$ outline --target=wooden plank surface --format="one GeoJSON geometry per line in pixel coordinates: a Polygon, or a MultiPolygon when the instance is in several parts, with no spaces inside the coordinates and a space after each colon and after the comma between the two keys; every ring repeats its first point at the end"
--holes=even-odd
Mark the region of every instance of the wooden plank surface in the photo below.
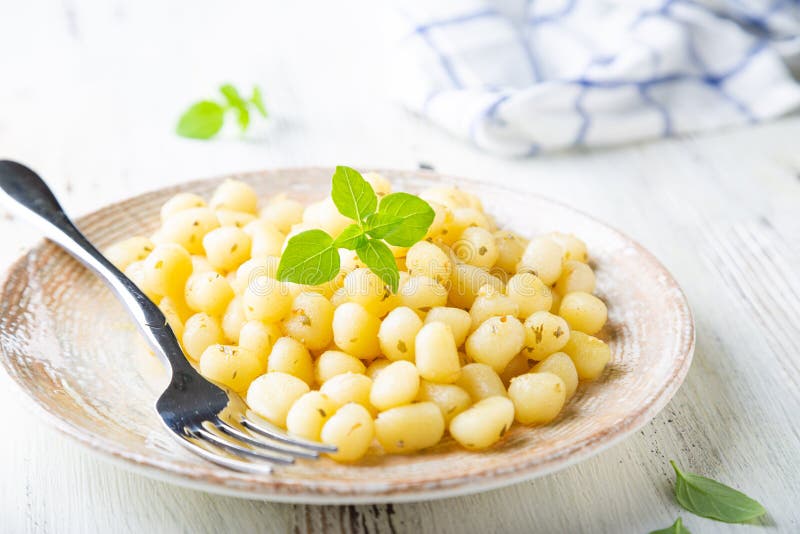
{"type": "MultiPolygon", "coordinates": [[[[667,408],[637,435],[589,460],[548,477],[479,495],[416,504],[337,507],[285,505],[218,497],[150,480],[104,462],[47,428],[24,411],[6,378],[0,379],[0,396],[10,431],[0,444],[0,532],[363,532],[644,532],[669,525],[679,514],[693,532],[800,532],[800,277],[800,117],[731,131],[601,151],[572,152],[529,160],[504,160],[481,154],[396,107],[387,95],[391,85],[382,74],[390,49],[379,3],[353,0],[342,2],[79,2],[72,0],[16,3],[1,0],[0,37],[3,73],[0,88],[0,156],[29,162],[52,183],[71,213],[78,214],[142,191],[192,178],[266,167],[318,164],[414,168],[424,162],[440,171],[536,191],[574,205],[625,231],[655,253],[677,278],[687,294],[697,322],[697,353],[687,381],[667,408]],[[242,141],[234,131],[212,144],[181,140],[171,133],[177,113],[193,99],[211,95],[217,83],[262,83],[273,117],[242,141]],[[671,457],[690,469],[732,484],[760,500],[770,513],[758,526],[729,526],[682,513],[671,495],[671,457]]],[[[5,214],[0,219],[0,266],[4,267],[36,237],[5,214]]]]}

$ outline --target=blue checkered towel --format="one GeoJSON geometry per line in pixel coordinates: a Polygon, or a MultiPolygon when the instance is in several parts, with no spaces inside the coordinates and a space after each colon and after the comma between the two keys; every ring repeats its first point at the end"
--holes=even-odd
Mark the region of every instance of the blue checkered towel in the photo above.
{"type": "Polygon", "coordinates": [[[759,121],[789,112],[800,105],[800,88],[783,62],[800,51],[800,0],[396,0],[398,29],[402,35],[393,68],[398,96],[406,106],[451,132],[490,152],[508,155],[528,155],[575,146],[600,146],[759,121]]]}

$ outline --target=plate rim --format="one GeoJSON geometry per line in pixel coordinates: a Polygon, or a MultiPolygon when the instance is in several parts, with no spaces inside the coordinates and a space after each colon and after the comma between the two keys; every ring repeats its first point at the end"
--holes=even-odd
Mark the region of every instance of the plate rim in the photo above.
{"type": "MultiPolygon", "coordinates": [[[[10,359],[4,346],[0,345],[5,373],[21,394],[15,397],[25,400],[21,403],[50,426],[108,462],[129,471],[183,487],[223,495],[274,502],[320,504],[367,504],[413,502],[454,497],[489,491],[554,473],[581,462],[614,446],[646,425],[668,404],[683,383],[692,363],[696,341],[696,327],[692,311],[685,293],[670,272],[653,253],[619,229],[561,201],[536,193],[481,180],[426,170],[415,170],[378,168],[373,171],[388,175],[413,176],[441,182],[464,182],[495,189],[500,192],[530,196],[583,217],[607,229],[635,248],[638,254],[645,256],[666,280],[667,285],[677,290],[679,309],[685,313],[687,330],[678,347],[680,365],[674,368],[674,373],[641,409],[626,415],[614,428],[601,432],[542,461],[522,466],[514,471],[498,472],[496,468],[461,476],[438,480],[430,487],[403,487],[397,494],[389,485],[381,493],[370,493],[358,487],[340,491],[338,486],[307,487],[300,491],[275,491],[276,483],[270,483],[271,474],[260,478],[258,487],[251,486],[240,489],[216,482],[221,477],[177,467],[173,463],[144,457],[86,433],[84,429],[51,413],[32,396],[9,366],[10,359]]],[[[74,219],[78,227],[99,213],[135,199],[142,201],[145,197],[189,190],[194,186],[234,178],[254,178],[268,173],[332,171],[332,166],[293,166],[229,173],[186,181],[145,191],[102,205],[74,219]]],[[[0,278],[0,298],[5,298],[10,277],[27,263],[32,255],[49,241],[43,238],[36,241],[7,267],[0,278]]],[[[221,467],[209,466],[214,471],[222,471],[221,467]]]]}

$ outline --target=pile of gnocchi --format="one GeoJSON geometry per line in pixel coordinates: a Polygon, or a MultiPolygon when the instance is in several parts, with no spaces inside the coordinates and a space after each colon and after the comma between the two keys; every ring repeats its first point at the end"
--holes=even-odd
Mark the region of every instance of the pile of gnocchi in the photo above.
{"type": "MultiPolygon", "coordinates": [[[[476,196],[454,187],[436,187],[419,194],[436,213],[424,239],[409,247],[390,247],[400,270],[399,289],[393,293],[351,250],[339,249],[341,270],[333,280],[315,287],[279,281],[276,276],[281,254],[291,236],[316,227],[335,237],[352,222],[339,213],[330,197],[306,206],[286,196],[276,196],[260,207],[256,192],[244,182],[229,179],[219,186],[208,201],[192,193],[177,194],[161,207],[161,227],[151,236],[130,237],[106,249],[106,256],[161,308],[187,355],[205,378],[242,394],[251,410],[294,435],[338,446],[331,459],[352,463],[369,452],[407,454],[437,445],[447,433],[467,450],[485,450],[501,440],[512,424],[541,425],[554,421],[582,381],[599,378],[612,354],[607,344],[595,336],[607,321],[607,307],[595,294],[595,278],[585,244],[575,236],[555,232],[529,240],[513,232],[499,229],[476,196]]],[[[391,183],[380,174],[363,174],[379,198],[391,192],[391,183]]]]}

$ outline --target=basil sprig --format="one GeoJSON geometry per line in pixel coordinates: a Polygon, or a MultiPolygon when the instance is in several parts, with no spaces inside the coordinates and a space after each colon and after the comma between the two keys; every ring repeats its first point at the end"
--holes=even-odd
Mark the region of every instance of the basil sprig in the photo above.
{"type": "Polygon", "coordinates": [[[435,216],[433,209],[423,199],[407,193],[392,193],[381,198],[380,203],[371,185],[353,168],[338,165],[332,179],[331,197],[339,212],[356,222],[346,228],[335,239],[321,230],[308,230],[290,238],[280,260],[277,275],[278,280],[310,285],[317,285],[333,279],[340,270],[339,248],[355,250],[361,260],[394,292],[398,290],[399,272],[395,258],[388,245],[409,247],[424,237],[435,216]]]}
{"type": "Polygon", "coordinates": [[[678,502],[682,507],[696,515],[730,523],[742,523],[764,515],[766,511],[760,503],[740,492],[716,481],[693,473],[686,473],[680,470],[674,461],[670,462],[676,474],[675,495],[678,502]]]}
{"type": "Polygon", "coordinates": [[[242,132],[246,131],[249,127],[252,107],[263,117],[267,117],[267,113],[260,88],[256,85],[249,100],[242,96],[236,87],[230,84],[225,84],[218,88],[225,101],[221,103],[211,100],[203,100],[192,105],[180,118],[175,132],[182,137],[205,140],[212,138],[222,129],[225,119],[226,111],[235,113],[237,122],[242,132]]]}

